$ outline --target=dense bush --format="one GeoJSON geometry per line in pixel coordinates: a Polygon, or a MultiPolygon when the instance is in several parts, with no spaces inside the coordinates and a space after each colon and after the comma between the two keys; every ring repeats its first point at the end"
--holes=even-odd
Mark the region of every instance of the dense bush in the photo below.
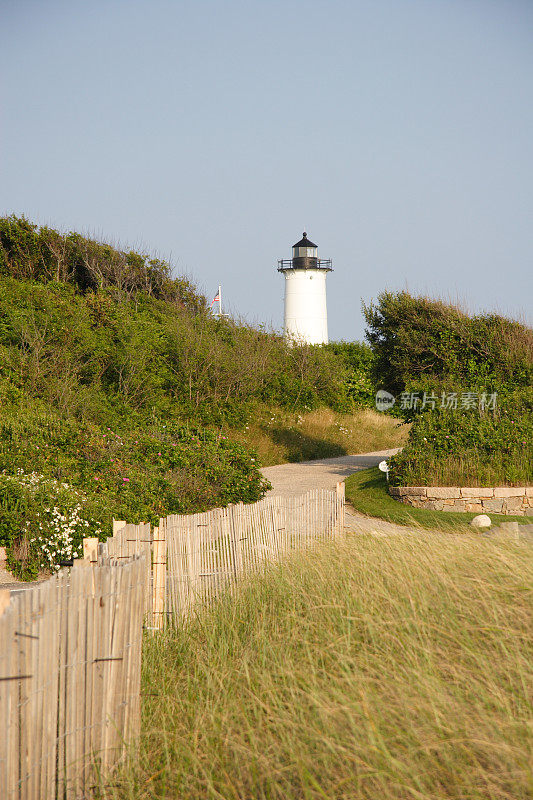
{"type": "Polygon", "coordinates": [[[116,415],[147,413],[215,424],[227,419],[242,420],[246,402],[254,401],[294,408],[334,403],[343,390],[343,370],[334,354],[320,347],[287,347],[283,337],[224,319],[182,312],[176,305],[139,293],[118,303],[109,290],[82,295],[69,284],[47,284],[0,277],[0,364],[8,385],[5,391],[37,396],[70,414],[115,420],[116,415]]]}
{"type": "Polygon", "coordinates": [[[453,306],[401,292],[397,294],[383,293],[376,303],[366,307],[367,337],[375,352],[374,377],[378,385],[398,396],[393,412],[413,422],[408,443],[401,454],[391,459],[391,481],[397,485],[524,485],[532,482],[533,446],[533,331],[517,322],[496,315],[468,316],[453,306]]]}
{"type": "Polygon", "coordinates": [[[440,382],[457,384],[466,388],[484,388],[500,392],[531,385],[533,381],[533,331],[520,323],[493,314],[470,317],[453,306],[423,297],[414,297],[406,292],[379,294],[377,302],[363,307],[367,325],[366,336],[374,352],[374,379],[379,386],[393,393],[401,392],[424,379],[427,386],[440,382]]]}
{"type": "Polygon", "coordinates": [[[374,365],[374,354],[372,348],[367,343],[341,341],[328,343],[324,348],[336,356],[344,367],[344,394],[339,393],[338,406],[343,409],[354,403],[358,406],[374,408],[375,404],[374,365]]]}
{"type": "Polygon", "coordinates": [[[62,563],[82,555],[82,541],[84,536],[101,536],[102,530],[98,521],[91,517],[86,508],[88,497],[83,491],[75,489],[68,484],[35,472],[27,474],[20,467],[12,476],[3,472],[0,476],[0,492],[2,500],[0,508],[0,543],[7,547],[9,563],[15,573],[22,577],[34,578],[41,569],[58,569],[62,563]]]}
{"type": "Polygon", "coordinates": [[[528,396],[518,392],[503,399],[495,410],[483,413],[478,410],[430,410],[418,414],[411,428],[408,444],[401,453],[391,459],[391,482],[396,485],[428,485],[471,486],[522,485],[533,484],[533,397],[530,389],[528,396]]]}
{"type": "Polygon", "coordinates": [[[12,564],[18,563],[17,571],[30,578],[39,566],[53,566],[79,548],[82,535],[98,535],[104,538],[110,533],[112,518],[123,518],[131,522],[146,521],[156,523],[160,515],[198,511],[239,501],[250,502],[260,499],[267,484],[261,475],[253,453],[212,431],[189,428],[171,422],[124,426],[118,430],[65,418],[50,411],[40,411],[34,406],[23,405],[6,411],[0,427],[0,542],[11,548],[12,564]],[[44,536],[46,542],[39,542],[39,536],[44,536]]]}
{"type": "Polygon", "coordinates": [[[140,291],[152,296],[174,302],[179,306],[195,313],[205,313],[207,308],[205,297],[201,296],[186,278],[173,279],[171,272],[171,266],[165,261],[132,251],[123,251],[106,243],[102,243],[76,233],[63,234],[45,226],[39,227],[25,218],[13,216],[0,218],[0,274],[31,281],[70,283],[83,292],[108,288],[119,299],[140,291]]]}

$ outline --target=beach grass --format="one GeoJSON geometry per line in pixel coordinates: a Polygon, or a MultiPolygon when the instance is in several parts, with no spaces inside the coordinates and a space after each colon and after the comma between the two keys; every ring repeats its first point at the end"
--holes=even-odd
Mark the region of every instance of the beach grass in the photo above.
{"type": "Polygon", "coordinates": [[[529,542],[510,538],[423,532],[390,536],[358,535],[297,555],[244,580],[240,587],[198,612],[195,618],[146,639],[144,647],[142,733],[139,751],[101,793],[108,800],[182,799],[193,800],[523,800],[531,795],[531,622],[533,551],[529,542]]]}

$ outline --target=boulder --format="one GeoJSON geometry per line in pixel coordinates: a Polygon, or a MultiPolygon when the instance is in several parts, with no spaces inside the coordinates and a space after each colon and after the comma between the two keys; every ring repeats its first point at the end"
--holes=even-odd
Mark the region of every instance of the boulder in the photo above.
{"type": "Polygon", "coordinates": [[[472,519],[470,524],[475,527],[479,528],[483,528],[490,527],[492,523],[490,517],[485,514],[481,514],[476,516],[472,519]]]}

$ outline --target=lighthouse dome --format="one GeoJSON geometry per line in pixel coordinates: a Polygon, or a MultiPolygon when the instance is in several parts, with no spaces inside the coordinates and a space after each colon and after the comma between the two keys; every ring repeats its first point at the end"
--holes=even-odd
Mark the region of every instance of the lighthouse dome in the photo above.
{"type": "Polygon", "coordinates": [[[294,243],[293,248],[308,247],[312,248],[316,248],[319,247],[307,238],[307,234],[304,230],[303,234],[303,238],[295,244],[294,243]]]}
{"type": "Polygon", "coordinates": [[[292,259],[283,259],[278,261],[278,270],[282,272],[299,269],[308,270],[321,270],[332,271],[331,259],[318,259],[318,245],[309,240],[305,231],[302,238],[292,246],[292,259]]]}

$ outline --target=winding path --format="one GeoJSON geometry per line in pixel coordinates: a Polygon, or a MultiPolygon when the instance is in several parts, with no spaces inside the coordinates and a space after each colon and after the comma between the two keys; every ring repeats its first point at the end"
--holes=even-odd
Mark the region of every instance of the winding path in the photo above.
{"type": "MultiPolygon", "coordinates": [[[[267,493],[266,497],[289,497],[304,493],[313,488],[334,489],[337,483],[356,471],[378,465],[381,461],[398,452],[398,448],[360,454],[266,467],[261,470],[263,475],[271,482],[273,488],[267,493]]],[[[345,529],[352,532],[371,533],[381,535],[404,534],[408,531],[419,533],[419,529],[396,525],[377,518],[366,517],[347,505],[345,515],[345,529]]]]}
{"type": "Polygon", "coordinates": [[[360,454],[295,463],[284,464],[263,468],[262,473],[271,483],[273,488],[266,496],[273,496],[288,497],[301,494],[311,489],[318,488],[334,489],[337,483],[356,471],[378,465],[381,461],[398,452],[397,448],[360,454]]]}

